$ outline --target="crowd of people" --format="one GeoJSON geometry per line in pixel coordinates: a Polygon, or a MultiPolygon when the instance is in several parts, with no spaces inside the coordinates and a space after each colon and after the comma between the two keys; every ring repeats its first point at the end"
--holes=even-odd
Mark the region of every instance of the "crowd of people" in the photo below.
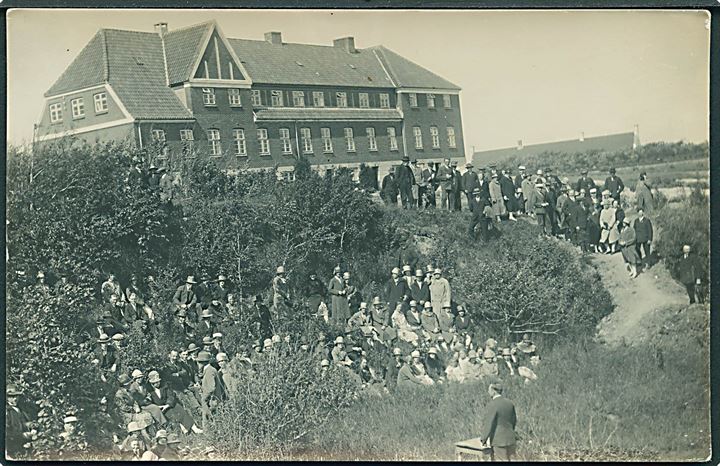
{"type": "MultiPolygon", "coordinates": [[[[355,382],[358,388],[390,397],[399,387],[514,379],[529,383],[538,378],[539,350],[528,332],[516,341],[499,341],[478,322],[474,322],[465,306],[453,299],[452,287],[441,269],[429,263],[423,270],[406,264],[392,269],[381,295],[364,297],[348,272],[337,266],[327,283],[313,273],[307,279],[302,296],[292,296],[284,266],[279,266],[270,286],[272,298],[266,305],[261,296],[251,296],[247,304],[224,275],[198,282],[190,275],[169,299],[171,325],[184,341],[168,353],[166,363],[158,367],[131,367],[122,357],[129,329],[139,327],[149,339],[163,328],[152,306],[148,300],[145,281],[131,275],[124,287],[113,273],[99,288],[103,309],[100,318],[86,328],[83,336],[95,344],[89,360],[100,369],[100,379],[93,383],[104,384],[107,395],[97,404],[108,419],[106,435],[113,440],[113,457],[131,460],[147,460],[214,457],[214,449],[201,436],[219,406],[233,396],[234,379],[251,376],[270,357],[296,347],[308,353],[320,374],[337,370],[355,382]],[[313,315],[340,330],[336,334],[320,333],[317,337],[281,335],[273,329],[273,314],[300,302],[313,315]],[[226,351],[223,332],[249,311],[254,316],[256,341],[233,342],[234,352],[226,351]]],[[[571,240],[581,251],[611,254],[621,250],[631,277],[637,276],[639,265],[649,257],[654,228],[643,212],[652,208],[652,197],[638,198],[637,219],[629,220],[619,202],[624,185],[613,169],[601,190],[584,170],[576,184],[555,176],[549,168],[530,176],[522,165],[514,180],[510,169],[498,170],[493,165],[476,173],[470,162],[462,176],[448,158],[437,168],[426,168],[405,158],[397,173],[391,172],[382,182],[381,197],[389,204],[397,203],[398,194],[404,207],[461,210],[461,193],[466,197],[472,216],[470,235],[475,239],[478,223],[484,239],[498,222],[526,216],[536,220],[543,234],[571,240]]],[[[17,402],[24,395],[17,385],[7,385],[8,452],[12,455],[28,454],[37,433],[17,402]]],[[[76,424],[83,421],[80,413],[67,413],[60,442],[78,449],[76,424]]],[[[62,287],[49,288],[41,271],[35,284],[45,292],[61,292],[62,287]]],[[[162,172],[155,181],[161,186],[162,172]]]]}

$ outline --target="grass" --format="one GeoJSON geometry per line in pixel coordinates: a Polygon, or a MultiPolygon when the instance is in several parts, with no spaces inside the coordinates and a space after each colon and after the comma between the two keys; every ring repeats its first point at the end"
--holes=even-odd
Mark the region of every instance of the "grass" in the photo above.
{"type": "MultiPolygon", "coordinates": [[[[617,174],[625,183],[628,188],[634,189],[641,171],[647,172],[649,180],[654,187],[665,187],[680,186],[684,184],[677,180],[689,179],[698,180],[701,182],[709,182],[709,159],[704,158],[702,159],[697,159],[677,161],[646,165],[617,167],[617,174]]],[[[598,183],[603,183],[609,174],[605,169],[601,171],[592,171],[587,174],[598,183]]],[[[565,173],[559,176],[568,176],[572,182],[575,182],[579,176],[577,173],[565,173]]]]}
{"type": "MultiPolygon", "coordinates": [[[[705,458],[709,451],[709,405],[707,349],[694,339],[686,339],[681,342],[673,341],[664,347],[662,341],[636,347],[610,347],[594,342],[575,343],[556,348],[545,354],[541,366],[537,368],[539,380],[527,385],[516,379],[507,383],[506,395],[515,403],[519,419],[517,429],[521,438],[518,455],[525,460],[649,460],[705,458]],[[662,347],[662,369],[656,352],[662,347]]],[[[486,383],[436,386],[388,396],[368,395],[362,398],[343,416],[331,423],[309,449],[313,455],[340,460],[388,460],[399,459],[448,460],[454,459],[454,442],[478,436],[484,408],[488,400],[486,383]]]]}

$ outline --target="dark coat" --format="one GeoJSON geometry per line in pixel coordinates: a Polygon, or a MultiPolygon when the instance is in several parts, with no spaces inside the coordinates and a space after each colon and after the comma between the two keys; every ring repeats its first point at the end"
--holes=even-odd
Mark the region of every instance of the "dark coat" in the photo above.
{"type": "Polygon", "coordinates": [[[391,277],[386,284],[384,289],[386,298],[390,308],[389,311],[393,312],[398,302],[403,301],[405,296],[410,296],[411,293],[406,281],[402,278],[398,278],[397,285],[391,277]]]}
{"type": "Polygon", "coordinates": [[[515,408],[512,402],[503,396],[497,396],[487,405],[485,417],[483,421],[482,430],[480,437],[483,443],[490,439],[491,446],[496,447],[505,447],[515,445],[517,440],[515,431],[516,421],[517,421],[515,408]]]}
{"type": "Polygon", "coordinates": [[[696,255],[689,254],[687,258],[681,256],[676,266],[677,276],[679,281],[684,284],[691,284],[695,283],[697,279],[703,279],[704,277],[703,271],[704,269],[700,260],[696,255]]]}
{"type": "Polygon", "coordinates": [[[385,199],[396,199],[398,195],[399,191],[399,186],[395,176],[392,174],[387,174],[383,179],[381,185],[381,196],[385,199]]]}
{"type": "Polygon", "coordinates": [[[178,287],[174,295],[173,299],[173,303],[178,306],[182,304],[188,305],[188,306],[196,304],[198,301],[197,296],[193,290],[187,290],[186,285],[181,285],[183,286],[178,287]]]}
{"type": "Polygon", "coordinates": [[[624,189],[625,188],[624,184],[621,179],[617,176],[611,176],[605,179],[604,189],[609,190],[611,194],[611,196],[617,198],[624,189]]]}
{"type": "Polygon", "coordinates": [[[589,197],[590,194],[589,191],[591,188],[596,187],[594,180],[589,177],[582,178],[582,177],[578,179],[575,187],[578,192],[582,189],[585,189],[586,197],[589,197]]]}
{"type": "Polygon", "coordinates": [[[398,188],[408,188],[416,184],[416,181],[412,169],[409,165],[401,164],[396,170],[396,179],[398,188]]]}
{"type": "Polygon", "coordinates": [[[479,177],[477,173],[469,170],[462,174],[461,181],[461,190],[467,193],[472,193],[473,189],[480,186],[479,181],[479,177]]]}
{"type": "Polygon", "coordinates": [[[640,218],[636,218],[633,223],[633,227],[636,233],[636,241],[639,243],[652,242],[653,238],[653,227],[651,222],[649,218],[645,217],[641,220],[640,218]]]}
{"type": "Polygon", "coordinates": [[[417,281],[414,281],[410,287],[410,293],[411,299],[415,301],[420,304],[430,300],[430,293],[429,286],[424,280],[419,286],[417,281]]]}

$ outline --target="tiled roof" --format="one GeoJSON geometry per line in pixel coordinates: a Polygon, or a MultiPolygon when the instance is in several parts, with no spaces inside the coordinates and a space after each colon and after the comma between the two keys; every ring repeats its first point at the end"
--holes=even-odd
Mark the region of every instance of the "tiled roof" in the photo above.
{"type": "Polygon", "coordinates": [[[106,65],[105,30],[100,30],[96,34],[80,52],[73,62],[71,63],[45,94],[45,96],[51,96],[104,83],[106,79],[106,65]]]}
{"type": "Polygon", "coordinates": [[[255,110],[256,120],[357,120],[361,121],[378,120],[401,120],[401,115],[399,111],[395,109],[367,109],[345,108],[270,108],[255,110]]]}
{"type": "Polygon", "coordinates": [[[588,151],[605,151],[610,152],[632,148],[634,140],[634,132],[629,132],[592,137],[588,137],[581,141],[577,139],[530,145],[526,145],[520,150],[516,147],[507,148],[476,152],[473,155],[473,164],[486,164],[492,162],[499,162],[508,157],[515,155],[519,156],[531,154],[535,155],[545,153],[561,153],[570,154],[588,151]]]}
{"type": "Polygon", "coordinates": [[[168,32],[165,37],[166,52],[168,63],[168,72],[170,84],[174,84],[186,81],[191,77],[192,68],[199,54],[203,52],[200,48],[203,45],[202,40],[212,26],[212,22],[207,22],[196,25],[168,32]]]}
{"type": "Polygon", "coordinates": [[[239,39],[228,39],[254,83],[291,84],[339,86],[376,87],[390,88],[394,86],[372,52],[367,50],[359,50],[355,53],[350,53],[339,47],[286,43],[278,44],[262,41],[239,39]]]}
{"type": "Polygon", "coordinates": [[[160,38],[157,34],[122,30],[106,30],[107,45],[109,65],[109,81],[131,115],[137,119],[185,119],[193,118],[171,89],[165,85],[165,75],[160,38]]]}
{"type": "Polygon", "coordinates": [[[389,49],[383,46],[377,46],[366,49],[366,52],[371,51],[375,53],[386,69],[391,76],[397,87],[444,89],[460,90],[460,87],[419,65],[401,56],[389,49]]]}

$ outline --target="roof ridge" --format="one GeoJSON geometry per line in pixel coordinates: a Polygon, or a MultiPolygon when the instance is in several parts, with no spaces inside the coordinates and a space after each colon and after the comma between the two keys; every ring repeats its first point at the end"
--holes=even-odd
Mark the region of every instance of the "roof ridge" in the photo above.
{"type": "MultiPolygon", "coordinates": [[[[404,60],[415,66],[436,77],[446,82],[456,88],[460,89],[460,87],[446,78],[433,71],[398,53],[387,47],[382,45],[376,46],[382,49],[383,55],[388,52],[403,60],[404,60]]],[[[395,80],[399,87],[404,87],[399,79],[395,79],[395,80]]],[[[386,58],[389,65],[390,60],[386,58]]]]}
{"type": "MultiPolygon", "coordinates": [[[[345,51],[338,48],[333,45],[317,44],[302,43],[290,42],[285,42],[283,41],[281,45],[301,46],[308,47],[320,47],[332,49],[336,49],[340,51],[345,51]]],[[[273,45],[263,39],[257,39],[235,38],[227,37],[228,40],[235,41],[243,41],[261,43],[267,43],[273,45]]],[[[367,48],[356,48],[357,51],[362,51],[367,50],[367,48]]],[[[348,54],[352,56],[354,54],[348,54]]]]}
{"type": "Polygon", "coordinates": [[[213,23],[217,22],[214,20],[208,20],[203,22],[185,26],[180,28],[174,29],[167,32],[168,35],[171,34],[179,32],[183,32],[189,29],[202,26],[206,27],[212,23],[213,23]]]}
{"type": "Polygon", "coordinates": [[[103,56],[103,77],[105,82],[109,82],[109,58],[107,42],[106,33],[104,29],[100,31],[101,35],[102,48],[103,56]]]}

